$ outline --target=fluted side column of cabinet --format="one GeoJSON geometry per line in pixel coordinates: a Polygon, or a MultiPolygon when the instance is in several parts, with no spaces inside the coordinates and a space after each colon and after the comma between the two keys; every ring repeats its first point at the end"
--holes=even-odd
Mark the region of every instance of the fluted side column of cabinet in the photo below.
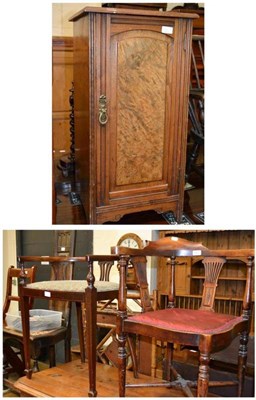
{"type": "Polygon", "coordinates": [[[160,213],[171,210],[175,212],[177,219],[181,218],[183,206],[187,121],[187,109],[189,84],[191,39],[193,18],[197,15],[179,13],[103,8],[85,8],[71,19],[74,23],[74,79],[76,180],[81,184],[81,197],[89,224],[101,224],[107,221],[117,221],[125,214],[149,210],[154,210],[160,213]]]}

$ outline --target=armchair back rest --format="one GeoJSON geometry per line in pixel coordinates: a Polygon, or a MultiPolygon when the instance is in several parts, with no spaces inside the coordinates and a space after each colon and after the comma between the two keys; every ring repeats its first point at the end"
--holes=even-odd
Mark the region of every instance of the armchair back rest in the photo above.
{"type": "MultiPolygon", "coordinates": [[[[227,263],[227,257],[205,257],[202,261],[205,271],[205,277],[203,289],[202,300],[200,308],[206,310],[214,311],[214,302],[216,291],[218,284],[218,280],[220,276],[221,271],[225,263],[227,263]]],[[[246,318],[251,314],[252,302],[253,269],[252,269],[254,262],[254,257],[250,256],[246,257],[237,257],[232,257],[231,261],[232,260],[239,261],[246,266],[246,279],[243,293],[242,310],[242,315],[246,318]]],[[[241,263],[236,263],[236,265],[241,265],[241,263]]]]}
{"type": "MultiPolygon", "coordinates": [[[[14,266],[10,266],[8,270],[7,277],[6,293],[3,308],[3,321],[5,321],[5,319],[6,315],[9,310],[11,302],[14,301],[18,302],[20,301],[19,292],[19,287],[25,283],[25,280],[29,282],[29,283],[33,283],[35,280],[36,266],[32,266],[31,268],[19,269],[21,268],[15,268],[14,266]],[[15,279],[17,280],[18,284],[18,293],[17,295],[13,295],[12,291],[13,285],[13,283],[15,279]]],[[[29,305],[30,308],[32,308],[32,300],[29,305]]]]}
{"type": "Polygon", "coordinates": [[[226,262],[226,259],[222,257],[205,257],[202,261],[205,271],[205,277],[203,289],[202,300],[200,308],[204,310],[214,311],[214,301],[217,287],[218,283],[218,279],[223,266],[226,262]]]}
{"type": "MultiPolygon", "coordinates": [[[[211,250],[199,243],[176,237],[165,237],[154,241],[149,241],[143,249],[135,249],[115,246],[111,248],[111,253],[119,256],[122,263],[120,261],[120,291],[123,290],[125,283],[124,269],[128,259],[136,260],[136,257],[155,256],[167,258],[167,262],[170,266],[170,280],[168,298],[168,307],[174,307],[175,303],[175,271],[176,257],[202,257],[206,271],[206,279],[203,294],[203,299],[201,307],[207,309],[213,309],[213,300],[216,293],[217,282],[216,283],[226,259],[230,259],[242,261],[246,266],[246,277],[245,288],[242,305],[243,311],[243,316],[246,318],[250,316],[252,307],[253,263],[254,265],[254,248],[239,249],[241,248],[217,249],[211,250]]],[[[124,310],[125,296],[121,296],[119,303],[122,311],[124,310]]],[[[137,261],[137,268],[140,269],[140,265],[137,261]]]]}
{"type": "Polygon", "coordinates": [[[147,260],[145,256],[135,256],[131,258],[131,262],[134,267],[135,271],[136,278],[138,286],[138,289],[140,293],[140,297],[142,310],[144,312],[153,310],[151,297],[150,296],[148,287],[147,274],[147,260]]]}
{"type": "MultiPolygon", "coordinates": [[[[243,272],[245,283],[243,287],[239,285],[239,293],[234,294],[234,300],[238,295],[241,301],[236,303],[235,311],[230,309],[233,307],[225,307],[229,314],[239,315],[243,314],[245,317],[251,314],[252,306],[253,278],[253,274],[254,256],[250,255],[251,251],[238,250],[238,255],[235,257],[235,251],[226,251],[227,257],[224,251],[222,256],[205,256],[201,261],[204,268],[203,284],[202,299],[199,308],[203,310],[215,311],[215,300],[216,292],[223,267],[226,263],[228,272],[229,262],[230,262],[232,268],[239,268],[242,264],[247,270],[243,272]],[[248,253],[248,255],[244,256],[243,252],[248,253]],[[237,305],[240,303],[241,307],[237,305]]],[[[175,256],[173,256],[167,260],[167,264],[170,268],[170,282],[168,296],[168,307],[174,308],[176,303],[175,282],[175,270],[177,262],[175,256]]],[[[224,278],[229,279],[225,272],[224,278]]],[[[187,309],[192,307],[183,307],[187,309]]],[[[217,311],[221,313],[226,311],[217,311]]]]}
{"type": "Polygon", "coordinates": [[[135,272],[139,294],[140,301],[140,305],[143,313],[144,312],[153,310],[152,298],[149,293],[147,277],[147,260],[145,256],[135,256],[128,257],[120,257],[119,264],[120,281],[119,296],[119,309],[123,311],[126,310],[126,301],[128,297],[127,294],[127,269],[130,262],[133,265],[135,272]]]}

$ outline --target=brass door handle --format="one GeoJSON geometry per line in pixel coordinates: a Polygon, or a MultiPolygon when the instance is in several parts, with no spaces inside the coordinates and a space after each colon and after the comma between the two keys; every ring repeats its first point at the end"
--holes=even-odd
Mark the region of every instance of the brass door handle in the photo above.
{"type": "Polygon", "coordinates": [[[107,100],[105,95],[100,95],[99,102],[99,117],[98,115],[99,122],[101,125],[105,125],[106,124],[108,120],[107,107],[107,100]]]}

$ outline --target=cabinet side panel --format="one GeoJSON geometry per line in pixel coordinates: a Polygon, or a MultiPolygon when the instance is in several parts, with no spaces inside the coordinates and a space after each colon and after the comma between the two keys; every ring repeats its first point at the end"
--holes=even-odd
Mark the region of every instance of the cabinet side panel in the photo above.
{"type": "Polygon", "coordinates": [[[90,178],[89,172],[90,154],[90,124],[89,101],[89,74],[90,70],[89,59],[89,16],[83,18],[74,22],[74,86],[75,130],[75,150],[76,172],[76,180],[81,185],[80,189],[81,199],[87,215],[89,214],[88,205],[89,188],[90,178]]]}

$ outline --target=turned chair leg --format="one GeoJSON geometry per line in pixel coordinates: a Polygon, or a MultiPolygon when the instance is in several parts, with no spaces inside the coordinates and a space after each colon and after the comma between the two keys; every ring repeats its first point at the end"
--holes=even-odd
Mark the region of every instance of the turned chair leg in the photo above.
{"type": "Polygon", "coordinates": [[[243,390],[244,384],[245,374],[247,359],[247,352],[248,342],[249,336],[247,332],[243,332],[240,336],[240,343],[238,357],[238,397],[242,397],[243,390]]]}
{"type": "Polygon", "coordinates": [[[166,364],[165,379],[169,381],[170,381],[174,379],[173,372],[173,367],[172,369],[173,363],[173,344],[168,342],[167,344],[166,353],[166,364]]]}
{"type": "Polygon", "coordinates": [[[200,353],[199,362],[200,362],[199,369],[198,380],[197,397],[207,397],[208,393],[209,381],[209,370],[210,354],[208,353],[200,353]]]}
{"type": "Polygon", "coordinates": [[[127,357],[126,344],[126,334],[122,333],[121,335],[118,335],[118,354],[119,374],[119,397],[125,397],[125,393],[126,375],[126,361],[127,357]]]}

